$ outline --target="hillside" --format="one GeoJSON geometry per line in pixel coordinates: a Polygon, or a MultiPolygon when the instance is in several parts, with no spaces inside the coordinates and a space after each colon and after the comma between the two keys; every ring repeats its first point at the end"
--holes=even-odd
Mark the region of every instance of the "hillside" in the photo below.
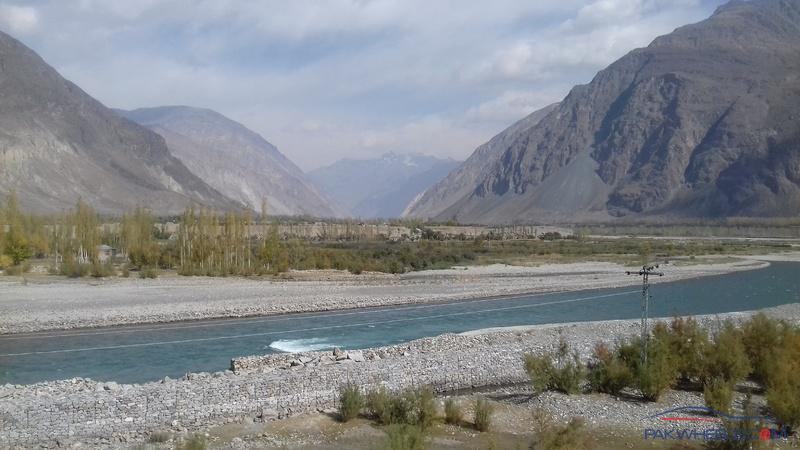
{"type": "Polygon", "coordinates": [[[221,209],[226,209],[238,206],[202,181],[171,154],[161,136],[117,115],[60,75],[34,52],[12,37],[0,32],[0,196],[15,189],[24,208],[37,213],[58,212],[72,206],[79,198],[105,213],[117,213],[145,205],[158,214],[177,213],[190,203],[221,209]]]}
{"type": "Polygon", "coordinates": [[[575,87],[559,105],[539,122],[507,142],[497,158],[467,172],[474,182],[452,177],[430,190],[407,213],[412,216],[490,223],[552,220],[608,220],[615,217],[722,217],[735,216],[780,217],[800,214],[800,77],[800,2],[785,0],[756,0],[748,2],[732,2],[718,9],[708,20],[678,29],[653,41],[647,48],[634,50],[597,74],[589,84],[575,87]]]}
{"type": "Polygon", "coordinates": [[[167,106],[139,109],[132,111],[118,111],[118,113],[151,129],[164,137],[171,152],[185,164],[188,168],[221,193],[260,212],[262,199],[266,199],[268,214],[283,215],[309,215],[317,217],[332,217],[341,215],[310,183],[303,172],[274,146],[259,135],[244,126],[212,110],[182,106],[167,106]]]}

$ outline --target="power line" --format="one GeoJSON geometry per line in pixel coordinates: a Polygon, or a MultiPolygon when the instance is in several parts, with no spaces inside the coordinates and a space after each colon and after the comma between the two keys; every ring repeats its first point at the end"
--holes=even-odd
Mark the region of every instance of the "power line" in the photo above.
{"type": "Polygon", "coordinates": [[[649,302],[650,298],[649,293],[649,276],[654,275],[661,276],[665,273],[654,270],[659,268],[658,264],[650,266],[645,265],[638,272],[626,271],[626,275],[636,275],[642,277],[642,289],[641,312],[641,332],[642,348],[641,359],[644,365],[647,361],[647,348],[649,337],[648,323],[649,313],[649,302]]]}

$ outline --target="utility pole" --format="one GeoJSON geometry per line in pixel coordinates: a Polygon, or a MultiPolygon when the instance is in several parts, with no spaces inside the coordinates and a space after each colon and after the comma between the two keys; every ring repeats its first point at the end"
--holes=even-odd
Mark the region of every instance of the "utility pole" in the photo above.
{"type": "Polygon", "coordinates": [[[641,359],[643,364],[647,364],[647,346],[649,338],[648,322],[649,308],[649,276],[653,275],[664,276],[663,272],[659,272],[654,269],[659,269],[659,265],[651,266],[645,265],[638,272],[626,271],[626,275],[634,275],[642,277],[642,289],[641,312],[641,330],[642,350],[641,359]]]}

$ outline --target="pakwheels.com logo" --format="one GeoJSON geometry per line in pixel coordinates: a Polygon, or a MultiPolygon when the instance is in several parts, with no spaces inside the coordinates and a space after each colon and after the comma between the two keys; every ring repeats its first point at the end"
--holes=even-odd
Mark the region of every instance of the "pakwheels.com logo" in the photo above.
{"type": "Polygon", "coordinates": [[[645,428],[643,434],[644,440],[688,440],[711,441],[763,441],[788,437],[788,430],[784,427],[778,427],[775,419],[767,416],[731,415],[703,406],[685,406],[662,411],[647,418],[656,419],[673,425],[661,427],[645,428]]]}

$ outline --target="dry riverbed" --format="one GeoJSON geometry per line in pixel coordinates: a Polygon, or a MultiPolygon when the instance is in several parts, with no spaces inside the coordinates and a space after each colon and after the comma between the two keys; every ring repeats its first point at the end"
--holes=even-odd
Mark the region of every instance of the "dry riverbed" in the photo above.
{"type": "MultiPolygon", "coordinates": [[[[627,286],[639,283],[638,278],[625,275],[626,268],[617,264],[600,262],[551,264],[532,267],[499,265],[460,267],[443,270],[417,272],[401,275],[375,274],[352,275],[336,271],[291,272],[283,279],[214,278],[166,276],[153,280],[114,278],[106,279],[74,280],[41,275],[25,278],[0,277],[0,334],[48,330],[231,317],[237,317],[356,308],[574,290],[627,286]]],[[[671,281],[765,267],[770,256],[737,259],[714,257],[680,260],[662,267],[667,276],[654,282],[671,281]]],[[[781,260],[800,260],[800,255],[794,253],[775,256],[781,260]]]]}

